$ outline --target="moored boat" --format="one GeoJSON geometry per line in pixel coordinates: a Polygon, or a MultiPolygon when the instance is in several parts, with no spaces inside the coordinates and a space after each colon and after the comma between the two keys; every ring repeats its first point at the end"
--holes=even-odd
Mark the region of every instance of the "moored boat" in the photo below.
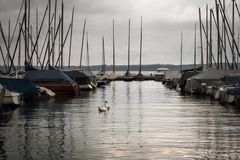
{"type": "Polygon", "coordinates": [[[62,71],[66,74],[76,82],[79,86],[80,90],[92,90],[96,88],[96,78],[95,76],[90,74],[91,73],[84,70],[70,70],[68,71],[62,71]]]}
{"type": "Polygon", "coordinates": [[[6,90],[2,103],[4,105],[17,106],[21,104],[22,100],[21,96],[22,98],[22,95],[20,93],[6,90]]]}
{"type": "Polygon", "coordinates": [[[167,68],[157,68],[157,70],[154,75],[155,77],[155,81],[163,81],[165,79],[166,73],[169,69],[167,68]]]}
{"type": "Polygon", "coordinates": [[[144,76],[140,71],[136,76],[132,77],[135,79],[133,80],[142,81],[144,80],[144,76]]]}
{"type": "Polygon", "coordinates": [[[54,97],[56,94],[49,89],[48,89],[44,87],[37,86],[37,87],[39,91],[39,97],[54,97]]]}
{"type": "Polygon", "coordinates": [[[6,87],[0,84],[0,106],[5,105],[12,106],[16,106],[20,105],[23,99],[22,100],[22,95],[20,93],[16,92],[10,91],[7,89],[6,88],[6,87]]]}
{"type": "Polygon", "coordinates": [[[38,95],[38,90],[36,86],[29,80],[28,79],[20,78],[1,77],[0,80],[0,84],[4,85],[9,91],[21,93],[22,94],[24,99],[28,99],[33,97],[37,95],[38,95]]]}
{"type": "Polygon", "coordinates": [[[30,80],[35,84],[41,87],[44,87],[51,90],[52,91],[57,94],[74,94],[78,93],[79,88],[75,81],[73,80],[68,76],[64,73],[58,70],[36,70],[34,71],[27,71],[25,77],[25,78],[30,80]]]}
{"type": "Polygon", "coordinates": [[[0,84],[0,106],[1,108],[2,104],[5,94],[6,88],[0,84]]]}
{"type": "Polygon", "coordinates": [[[215,83],[219,81],[226,75],[237,73],[239,73],[239,71],[237,70],[223,70],[209,69],[193,76],[188,79],[187,80],[186,86],[185,86],[187,91],[190,93],[197,94],[204,94],[203,91],[203,83],[207,88],[211,88],[211,86],[215,83]]]}
{"type": "Polygon", "coordinates": [[[97,82],[96,80],[97,84],[96,82],[97,86],[98,87],[102,87],[108,84],[107,81],[107,76],[105,72],[101,71],[99,72],[98,72],[96,76],[97,76],[97,82]]]}

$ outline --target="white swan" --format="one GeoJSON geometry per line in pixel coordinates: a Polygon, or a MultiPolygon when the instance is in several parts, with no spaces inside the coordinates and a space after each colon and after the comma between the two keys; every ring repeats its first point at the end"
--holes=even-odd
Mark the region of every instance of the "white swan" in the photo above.
{"type": "Polygon", "coordinates": [[[104,101],[103,105],[102,106],[98,106],[99,113],[100,112],[105,112],[111,108],[107,105],[108,103],[108,101],[104,101]]]}

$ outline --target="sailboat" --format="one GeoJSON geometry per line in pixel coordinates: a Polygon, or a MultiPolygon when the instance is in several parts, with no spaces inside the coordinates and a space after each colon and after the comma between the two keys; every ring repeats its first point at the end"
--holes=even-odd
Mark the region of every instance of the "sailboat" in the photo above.
{"type": "Polygon", "coordinates": [[[127,70],[124,76],[123,75],[123,80],[126,81],[132,81],[133,79],[133,77],[131,73],[130,72],[130,20],[129,18],[129,22],[128,35],[128,65],[127,70]]]}
{"type": "Polygon", "coordinates": [[[20,93],[12,91],[10,91],[7,89],[6,88],[6,87],[0,84],[0,108],[3,105],[13,106],[17,106],[21,104],[22,99],[22,95],[20,93]]]}
{"type": "Polygon", "coordinates": [[[40,70],[32,69],[34,70],[29,70],[29,66],[27,71],[25,68],[26,72],[25,79],[27,79],[31,81],[36,85],[42,87],[44,87],[51,90],[52,91],[57,94],[74,94],[78,93],[79,88],[75,81],[72,79],[70,77],[60,70],[51,66],[49,66],[49,70],[40,70]]]}
{"type": "Polygon", "coordinates": [[[134,75],[134,79],[137,80],[141,81],[144,80],[144,77],[142,73],[141,74],[142,68],[141,64],[142,66],[142,18],[141,16],[141,21],[140,36],[140,59],[139,72],[135,77],[134,75]]]}
{"type": "MultiPolygon", "coordinates": [[[[96,88],[97,84],[96,80],[96,76],[92,73],[90,69],[89,65],[88,63],[88,68],[86,69],[83,68],[82,65],[83,50],[84,40],[86,24],[86,18],[84,21],[83,33],[82,37],[82,41],[80,57],[80,68],[77,70],[65,70],[64,73],[71,77],[78,85],[81,91],[82,90],[92,90],[96,88]]],[[[88,33],[86,37],[87,41],[87,57],[89,57],[88,35],[88,33]]],[[[70,61],[70,57],[69,55],[69,59],[70,61]]],[[[69,61],[69,65],[70,67],[70,63],[69,61]]],[[[88,61],[89,63],[89,60],[88,61]]]]}
{"type": "Polygon", "coordinates": [[[5,95],[6,88],[0,84],[0,108],[2,105],[3,99],[5,95]]]}
{"type": "Polygon", "coordinates": [[[105,50],[104,41],[104,37],[102,37],[102,67],[101,71],[97,73],[97,87],[100,87],[105,85],[111,81],[109,81],[107,79],[106,71],[105,56],[105,50]]]}
{"type": "Polygon", "coordinates": [[[108,75],[108,79],[110,79],[112,81],[117,79],[118,78],[116,74],[115,61],[115,29],[114,25],[115,27],[114,23],[114,19],[113,22],[113,49],[112,47],[113,51],[112,49],[113,59],[113,64],[112,73],[108,75]]]}
{"type": "Polygon", "coordinates": [[[95,80],[95,76],[90,73],[87,69],[84,69],[80,70],[68,70],[62,71],[74,80],[78,85],[80,90],[92,90],[96,88],[95,80]]]}

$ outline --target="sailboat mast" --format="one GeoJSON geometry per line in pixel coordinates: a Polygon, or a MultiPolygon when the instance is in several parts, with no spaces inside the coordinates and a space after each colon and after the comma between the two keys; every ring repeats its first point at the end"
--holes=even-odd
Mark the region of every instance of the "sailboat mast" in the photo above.
{"type": "Polygon", "coordinates": [[[88,32],[86,32],[86,40],[87,54],[87,65],[89,72],[90,70],[90,64],[89,53],[89,49],[88,36],[88,32]]]}
{"type": "Polygon", "coordinates": [[[222,62],[222,47],[220,42],[221,42],[220,27],[220,22],[219,7],[219,3],[218,5],[217,0],[215,0],[216,5],[216,9],[217,23],[217,29],[218,33],[217,38],[217,49],[218,53],[217,62],[217,68],[219,69],[223,69],[222,62]]]}
{"type": "Polygon", "coordinates": [[[199,7],[199,22],[200,26],[199,24],[200,28],[200,38],[201,52],[201,61],[202,71],[204,67],[203,64],[204,66],[203,61],[203,47],[202,34],[202,23],[201,14],[201,10],[199,7]]]}
{"type": "Polygon", "coordinates": [[[24,55],[25,61],[26,62],[28,62],[27,57],[27,0],[25,0],[24,9],[24,18],[25,16],[24,24],[24,28],[25,26],[24,31],[25,29],[24,34],[25,32],[24,41],[24,46],[25,44],[24,49],[25,57],[24,55]]]}
{"type": "Polygon", "coordinates": [[[63,35],[64,25],[63,27],[64,21],[64,7],[63,0],[62,0],[62,4],[61,15],[62,20],[61,23],[61,53],[60,57],[61,59],[60,64],[62,70],[63,68],[63,48],[64,44],[63,35]]]}
{"type": "Polygon", "coordinates": [[[19,48],[18,61],[18,65],[20,71],[21,61],[21,31],[22,33],[21,29],[21,25],[19,22],[19,34],[20,32],[19,41],[19,48]]]}
{"type": "Polygon", "coordinates": [[[219,11],[219,4],[216,4],[216,9],[217,23],[217,28],[218,32],[217,39],[217,48],[218,52],[217,61],[217,68],[220,69],[221,68],[222,70],[222,54],[220,46],[220,37],[221,39],[220,34],[220,26],[219,11]]]}
{"type": "MultiPolygon", "coordinates": [[[[54,28],[53,32],[54,34],[53,34],[55,38],[55,34],[58,34],[56,32],[57,15],[57,0],[55,0],[54,6],[55,4],[54,9],[54,25],[53,30],[54,28]]],[[[51,43],[53,43],[53,47],[52,45],[53,48],[52,53],[52,62],[54,66],[55,62],[55,40],[51,43]]]]}
{"type": "MultiPolygon", "coordinates": [[[[39,31],[38,26],[38,7],[36,10],[36,37],[38,37],[38,29],[39,31]]],[[[36,41],[36,52],[38,56],[39,48],[39,46],[38,43],[39,45],[37,38],[36,41]]],[[[37,67],[39,63],[38,62],[38,57],[37,55],[36,58],[36,65],[37,67]]]]}
{"type": "Polygon", "coordinates": [[[213,29],[212,22],[213,12],[211,8],[210,11],[210,38],[209,51],[210,49],[209,58],[210,68],[212,68],[212,60],[213,56],[212,53],[213,55],[212,44],[212,36],[213,32],[212,34],[213,29]]]}
{"type": "MultiPolygon", "coordinates": [[[[60,27],[60,31],[58,33],[58,45],[59,43],[58,48],[58,53],[61,54],[61,24],[60,27]]],[[[58,20],[59,18],[59,23],[62,23],[61,15],[59,13],[59,17],[58,20]]],[[[58,63],[58,67],[60,67],[60,63],[58,61],[56,64],[58,63]]]]}
{"type": "Polygon", "coordinates": [[[105,73],[105,52],[104,41],[104,37],[102,37],[102,72],[105,73]]]}
{"type": "MultiPolygon", "coordinates": [[[[11,23],[9,18],[8,29],[8,43],[7,41],[8,45],[8,52],[10,56],[10,36],[11,32],[10,34],[11,23]]],[[[7,56],[7,64],[9,68],[10,66],[10,58],[11,57],[7,56]]]]}
{"type": "MultiPolygon", "coordinates": [[[[33,32],[33,28],[31,24],[29,30],[29,36],[31,37],[31,41],[32,43],[33,32]]],[[[33,46],[31,42],[29,47],[30,49],[31,54],[33,51],[33,46]]],[[[33,63],[32,64],[33,66],[33,63]]]]}
{"type": "MultiPolygon", "coordinates": [[[[238,35],[237,42],[237,46],[239,49],[239,45],[240,41],[239,42],[240,34],[240,28],[238,28],[238,35]]],[[[237,56],[237,66],[239,66],[239,56],[237,56]]]]}
{"type": "MultiPolygon", "coordinates": [[[[52,26],[50,32],[51,34],[51,39],[52,43],[51,46],[52,44],[51,48],[52,47],[50,52],[52,55],[50,55],[52,59],[52,66],[56,65],[54,63],[54,53],[53,55],[54,46],[53,44],[55,40],[54,36],[55,37],[54,33],[54,29],[52,26]]],[[[50,62],[49,63],[50,65],[50,62]]]]}
{"type": "Polygon", "coordinates": [[[82,62],[83,50],[84,41],[85,29],[86,23],[86,19],[85,17],[83,30],[82,39],[81,49],[80,58],[80,63],[79,67],[81,70],[82,66],[82,62]]]}
{"type": "MultiPolygon", "coordinates": [[[[222,17],[223,21],[222,19],[223,23],[223,41],[224,45],[223,43],[225,49],[226,50],[226,45],[227,47],[226,42],[226,24],[225,19],[226,18],[222,17]]],[[[227,55],[225,50],[225,53],[224,52],[225,56],[224,54],[225,60],[225,69],[227,69],[227,55]]],[[[226,7],[225,0],[223,0],[223,13],[225,13],[226,9],[226,7]]]]}
{"type": "Polygon", "coordinates": [[[195,29],[194,42],[194,70],[196,70],[196,54],[197,50],[196,43],[196,29],[197,25],[195,22],[195,29]]]}
{"type": "Polygon", "coordinates": [[[27,16],[28,20],[27,18],[28,22],[27,26],[28,24],[27,31],[25,34],[25,37],[27,34],[27,55],[29,60],[29,64],[30,62],[32,65],[32,61],[30,59],[30,0],[28,0],[28,18],[27,16]]]}
{"type": "Polygon", "coordinates": [[[113,22],[113,74],[115,74],[115,32],[114,19],[113,22]]]}
{"type": "Polygon", "coordinates": [[[130,67],[130,20],[129,18],[129,22],[128,35],[128,66],[127,70],[129,73],[130,67]]]}
{"type": "Polygon", "coordinates": [[[50,50],[51,36],[51,30],[50,32],[51,24],[51,0],[49,0],[49,7],[48,14],[49,12],[48,23],[48,45],[47,43],[48,49],[48,63],[50,67],[50,50]]]}
{"type": "Polygon", "coordinates": [[[235,47],[234,48],[235,36],[235,25],[234,27],[235,23],[235,13],[234,15],[235,9],[235,0],[232,0],[232,43],[231,47],[232,57],[232,69],[234,69],[235,59],[235,55],[234,51],[235,47]]]}
{"type": "MultiPolygon", "coordinates": [[[[209,30],[208,27],[209,29],[209,25],[208,22],[209,24],[208,20],[209,14],[208,10],[209,12],[208,7],[208,3],[206,6],[206,66],[210,65],[209,64],[209,46],[208,41],[209,43],[208,39],[209,35],[209,30]]],[[[201,28],[201,23],[200,26],[201,28]]]]}
{"type": "Polygon", "coordinates": [[[142,15],[141,17],[141,22],[140,35],[140,64],[139,73],[141,73],[142,69],[142,15]]]}
{"type": "Polygon", "coordinates": [[[182,64],[183,50],[183,33],[181,31],[181,42],[180,55],[180,72],[183,68],[182,69],[182,64]]]}
{"type": "Polygon", "coordinates": [[[69,69],[71,64],[70,65],[71,61],[71,56],[72,42],[72,37],[73,29],[73,25],[74,11],[74,6],[72,12],[71,26],[70,39],[69,53],[68,65],[68,69],[69,69]]]}

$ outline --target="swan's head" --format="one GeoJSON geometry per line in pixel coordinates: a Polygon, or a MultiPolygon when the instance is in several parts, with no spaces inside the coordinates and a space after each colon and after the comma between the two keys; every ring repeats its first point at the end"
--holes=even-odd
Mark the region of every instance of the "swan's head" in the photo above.
{"type": "Polygon", "coordinates": [[[108,101],[105,101],[105,103],[108,103],[108,101]]]}

